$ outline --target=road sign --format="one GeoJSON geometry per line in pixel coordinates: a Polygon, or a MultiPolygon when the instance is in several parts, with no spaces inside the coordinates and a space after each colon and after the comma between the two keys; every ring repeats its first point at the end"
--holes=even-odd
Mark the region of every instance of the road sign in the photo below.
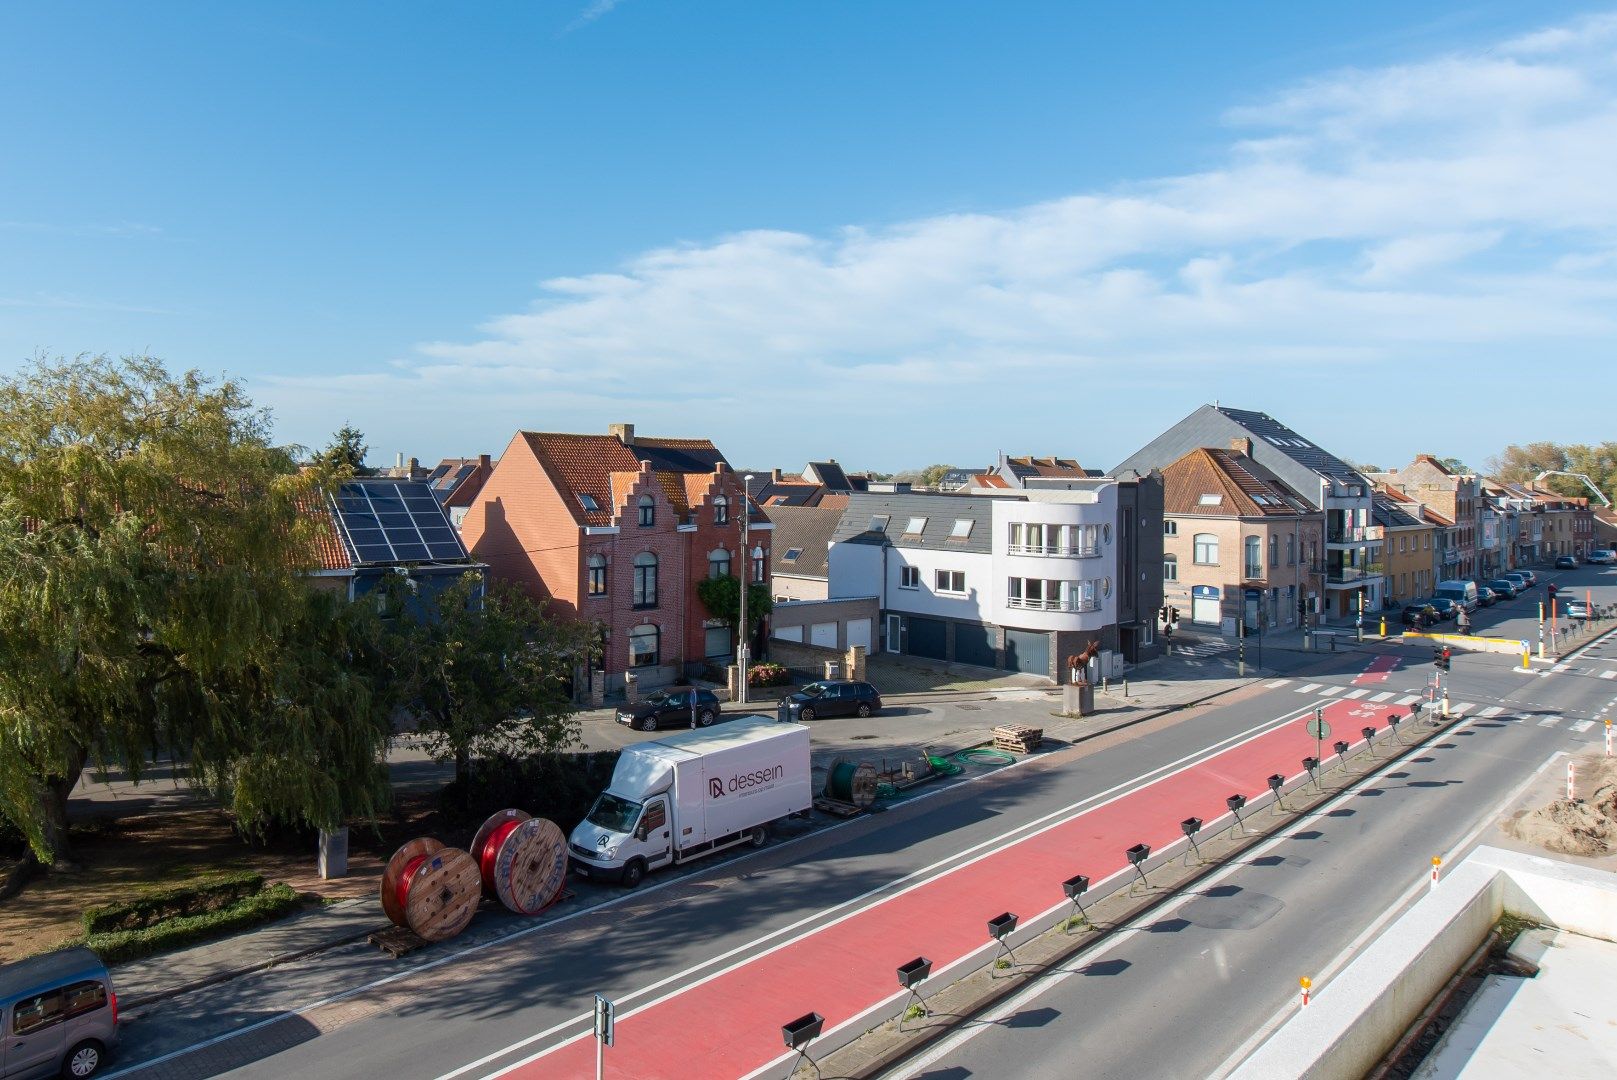
{"type": "Polygon", "coordinates": [[[615,1008],[614,1003],[607,999],[602,995],[596,994],[595,999],[593,1035],[606,1046],[612,1046],[614,1040],[615,1008]]]}
{"type": "Polygon", "coordinates": [[[1322,740],[1330,738],[1332,730],[1328,722],[1316,712],[1316,716],[1307,722],[1307,730],[1309,735],[1317,740],[1322,740]]]}

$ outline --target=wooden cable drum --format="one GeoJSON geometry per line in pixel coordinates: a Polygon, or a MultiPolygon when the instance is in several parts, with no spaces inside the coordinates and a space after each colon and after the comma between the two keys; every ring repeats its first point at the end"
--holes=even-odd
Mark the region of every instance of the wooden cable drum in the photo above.
{"type": "Polygon", "coordinates": [[[426,941],[443,941],[461,932],[475,913],[480,897],[480,872],[476,861],[466,851],[447,847],[429,838],[418,838],[401,847],[390,860],[383,876],[382,895],[384,910],[395,924],[407,928],[426,941]]]}
{"type": "Polygon", "coordinates": [[[867,807],[875,801],[878,781],[875,766],[868,762],[855,763],[847,761],[838,761],[832,768],[828,776],[825,790],[828,797],[862,807],[867,807]]]}
{"type": "Polygon", "coordinates": [[[559,827],[549,820],[534,818],[519,809],[508,809],[491,816],[477,832],[471,850],[477,859],[484,894],[498,898],[510,911],[526,915],[536,915],[555,901],[565,881],[567,866],[566,840],[559,827]]]}

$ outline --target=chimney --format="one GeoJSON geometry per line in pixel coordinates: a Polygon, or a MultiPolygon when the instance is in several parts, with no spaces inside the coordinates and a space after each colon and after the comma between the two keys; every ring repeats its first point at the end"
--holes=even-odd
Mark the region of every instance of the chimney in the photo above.
{"type": "Polygon", "coordinates": [[[781,483],[783,476],[782,470],[778,468],[773,468],[771,471],[771,483],[781,483]]]}
{"type": "Polygon", "coordinates": [[[415,457],[411,457],[408,462],[408,476],[413,479],[421,470],[419,460],[415,457]]]}
{"type": "Polygon", "coordinates": [[[486,454],[480,454],[478,460],[479,467],[483,468],[487,468],[491,467],[491,455],[484,453],[486,454]]]}
{"type": "Polygon", "coordinates": [[[1252,454],[1252,439],[1245,437],[1231,439],[1230,449],[1243,455],[1250,458],[1252,454]]]}
{"type": "Polygon", "coordinates": [[[634,443],[634,424],[620,423],[609,424],[609,435],[618,438],[623,445],[631,447],[634,443]]]}

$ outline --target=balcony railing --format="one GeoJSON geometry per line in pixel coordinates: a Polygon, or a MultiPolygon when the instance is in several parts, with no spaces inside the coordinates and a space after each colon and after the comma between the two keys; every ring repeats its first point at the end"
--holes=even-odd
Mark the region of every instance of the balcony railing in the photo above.
{"type": "Polygon", "coordinates": [[[1091,558],[1100,556],[1100,549],[1096,546],[1074,546],[1011,544],[1007,548],[1007,553],[1013,555],[1074,558],[1091,558]]]}
{"type": "Polygon", "coordinates": [[[1366,567],[1328,567],[1325,572],[1325,577],[1328,584],[1352,584],[1383,576],[1384,570],[1380,565],[1374,564],[1366,567]]]}
{"type": "Polygon", "coordinates": [[[1254,580],[1262,580],[1264,577],[1264,568],[1260,565],[1247,565],[1244,570],[1244,579],[1249,581],[1254,580]]]}
{"type": "Polygon", "coordinates": [[[1069,600],[1011,597],[1007,599],[1007,608],[1061,612],[1091,612],[1099,610],[1100,604],[1098,600],[1090,599],[1073,599],[1069,600]]]}
{"type": "Polygon", "coordinates": [[[1347,544],[1360,543],[1366,540],[1366,528],[1361,526],[1331,528],[1327,533],[1327,542],[1334,544],[1347,544]]]}

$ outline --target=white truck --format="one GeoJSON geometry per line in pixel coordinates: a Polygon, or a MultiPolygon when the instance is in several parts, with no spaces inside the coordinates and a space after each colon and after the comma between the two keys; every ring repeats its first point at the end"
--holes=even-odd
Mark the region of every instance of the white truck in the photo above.
{"type": "Polygon", "coordinates": [[[569,858],[575,874],[594,880],[618,881],[633,889],[648,870],[679,863],[746,842],[759,847],[767,840],[767,826],[778,819],[807,812],[812,804],[809,729],[802,724],[743,720],[717,727],[689,731],[624,748],[610,783],[569,837],[569,858]]]}

